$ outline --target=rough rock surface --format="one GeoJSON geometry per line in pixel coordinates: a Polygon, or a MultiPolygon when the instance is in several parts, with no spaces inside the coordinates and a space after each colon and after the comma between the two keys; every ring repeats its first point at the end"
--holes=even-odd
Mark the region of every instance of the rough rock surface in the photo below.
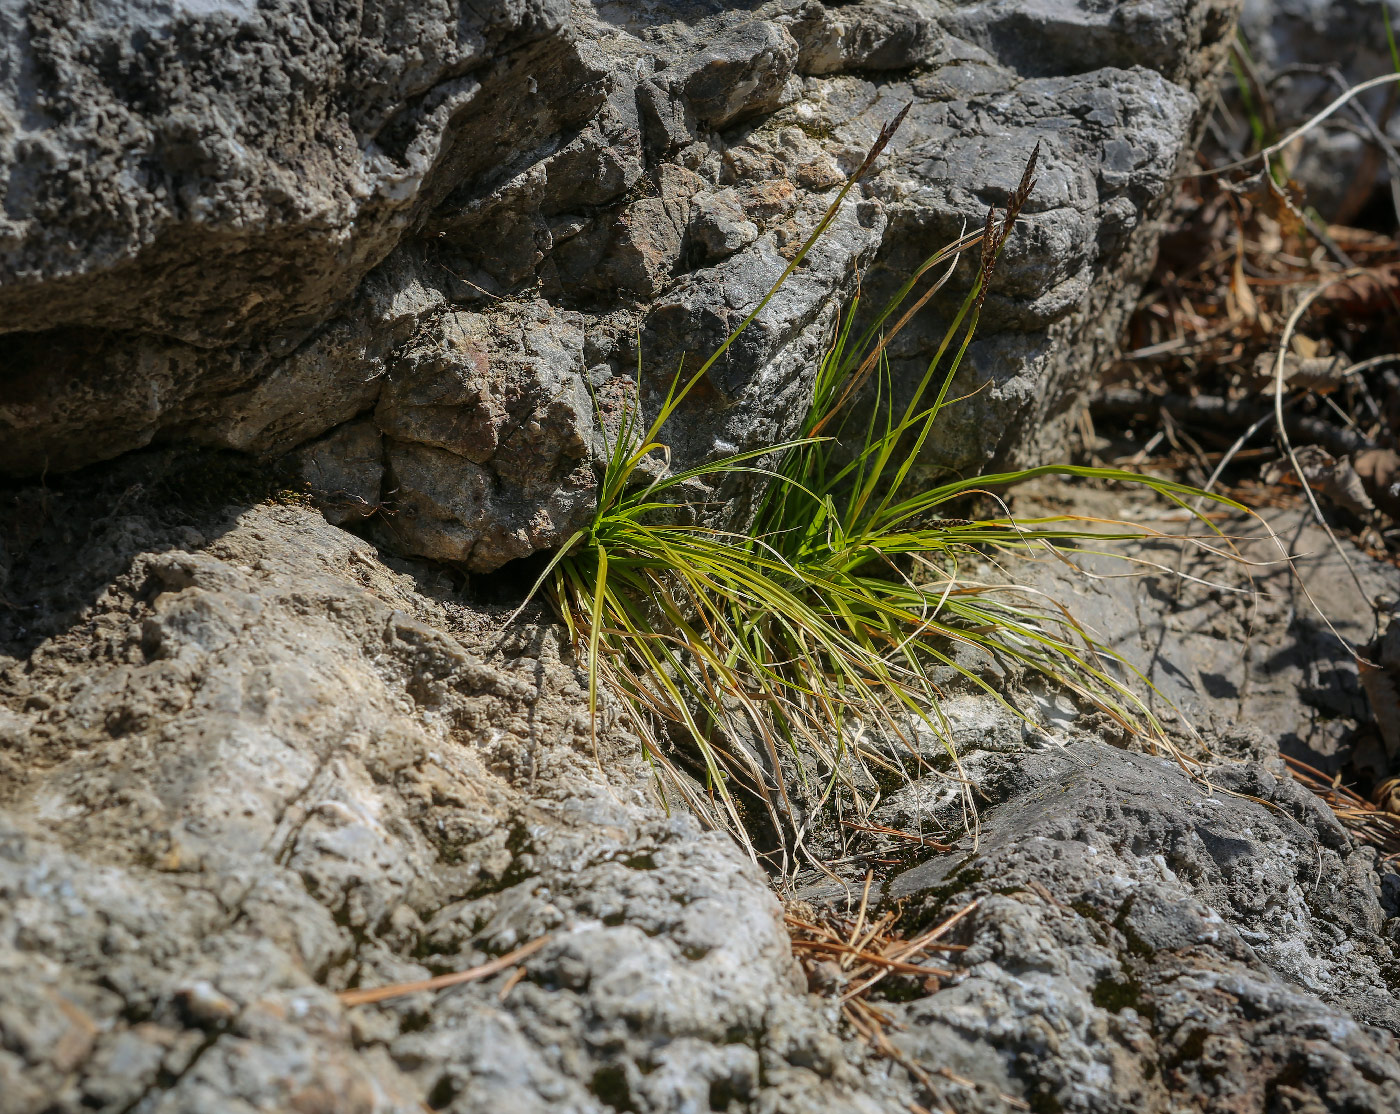
{"type": "MultiPolygon", "coordinates": [[[[913,102],[899,141],[814,254],[697,394],[676,438],[678,458],[767,442],[789,427],[823,337],[858,279],[871,297],[1006,193],[1034,141],[1043,142],[1041,185],[1008,254],[967,382],[988,384],[944,432],[934,465],[1034,458],[1052,445],[1151,248],[1151,214],[1190,135],[1229,11],[1208,2],[626,4],[551,0],[130,4],[0,1],[0,345],[0,847],[0,1114],[317,1112],[882,1114],[889,1111],[1393,1111],[1400,1103],[1400,881],[1281,770],[1279,745],[1327,757],[1361,714],[1354,682],[1274,574],[1264,604],[1246,616],[1199,588],[1073,581],[1082,613],[1194,716],[1217,757],[1201,781],[1164,759],[1115,748],[1112,728],[1007,674],[999,679],[1043,726],[1035,730],[973,693],[952,694],[944,709],[979,796],[979,838],[880,877],[874,900],[911,933],[973,900],[941,986],[889,979],[892,1059],[843,1026],[833,984],[805,985],[770,881],[730,840],[661,801],[634,740],[606,716],[594,748],[578,666],[557,627],[530,613],[504,637],[491,583],[401,555],[440,558],[482,573],[557,541],[588,509],[604,427],[629,403],[639,335],[649,402],[683,353],[705,353],[762,295],[884,120],[913,102]],[[347,1007],[339,994],[465,970],[535,942],[538,950],[478,981],[347,1007]],[[325,513],[285,492],[270,499],[264,462],[286,457],[325,513]]],[[[875,816],[888,826],[964,838],[958,788],[933,775],[890,793],[875,816]]],[[[849,887],[804,877],[806,900],[844,907],[885,849],[877,835],[831,830],[812,841],[845,839],[849,887]]],[[[903,336],[895,370],[917,367],[938,327],[935,314],[903,336]]],[[[1363,565],[1366,592],[1397,595],[1394,570],[1363,565]]]]}
{"type": "MultiPolygon", "coordinates": [[[[967,973],[956,985],[912,1003],[889,1007],[905,1027],[894,1039],[907,1055],[930,1071],[943,1067],[1040,1108],[1066,1111],[1344,1109],[1383,1111],[1400,1104],[1400,1005],[1394,995],[1400,963],[1381,931],[1385,919],[1372,849],[1355,850],[1334,818],[1278,761],[1227,766],[1209,775],[1216,791],[1208,796],[1169,760],[1127,753],[1088,741],[1014,760],[982,778],[996,805],[986,812],[976,852],[925,863],[894,879],[888,891],[922,921],[979,898],[965,931],[972,945],[957,958],[967,973]]],[[[977,1110],[1010,1110],[995,1094],[983,1093],[977,1110]]]]}
{"type": "MultiPolygon", "coordinates": [[[[226,460],[140,453],[104,471],[6,492],[0,674],[0,1112],[419,1111],[868,1112],[908,1109],[1110,1111],[1392,1109],[1400,1098],[1399,885],[1281,770],[1274,737],[1203,722],[1220,762],[1204,788],[1168,760],[1114,749],[1098,726],[1061,707],[1038,733],[974,694],[944,705],[981,802],[980,842],[927,858],[876,887],[876,904],[898,906],[906,933],[980,898],[957,932],[956,975],[937,990],[893,984],[884,1008],[902,1065],[877,1055],[838,1022],[834,999],[806,991],[767,881],[729,839],[662,809],[634,742],[608,727],[592,752],[579,673],[556,627],[528,621],[496,645],[503,608],[464,605],[452,582],[428,566],[393,562],[303,505],[254,502],[230,480],[226,460]],[[547,935],[547,943],[513,969],[453,989],[345,1008],[334,993],[462,970],[547,935]]],[[[961,832],[957,791],[933,776],[890,795],[876,819],[904,831],[961,832]]],[[[1269,611],[1254,629],[1259,648],[1283,656],[1292,638],[1287,615],[1269,611]]],[[[808,888],[805,899],[844,907],[859,892],[859,871],[850,889],[808,888]]],[[[1307,694],[1278,691],[1276,714],[1304,722],[1307,694]]],[[[1192,643],[1166,639],[1163,660],[1180,662],[1192,643]]]]}
{"type": "MultiPolygon", "coordinates": [[[[1098,638],[1137,664],[1157,691],[1150,701],[1165,716],[1179,710],[1205,730],[1228,733],[1236,724],[1247,724],[1275,742],[1281,751],[1335,774],[1347,755],[1355,762],[1356,725],[1371,720],[1357,666],[1341,639],[1362,649],[1376,636],[1378,619],[1398,602],[1395,572],[1389,565],[1349,548],[1345,560],[1306,513],[1293,511],[1256,518],[1236,517],[1223,526],[1243,561],[1227,561],[1210,547],[1170,541],[1144,548],[1137,556],[1148,563],[1131,576],[1118,558],[1079,560],[1094,575],[1086,579],[1049,560],[1025,571],[1026,578],[1062,598],[1072,598],[1098,638]],[[1280,547],[1292,554],[1299,576],[1291,576],[1280,547]]],[[[1066,494],[1062,488],[1045,501],[1029,487],[1013,496],[1018,514],[1071,513],[1122,517],[1161,528],[1168,536],[1187,532],[1178,520],[1160,521],[1163,509],[1137,497],[1097,492],[1066,494]]]]}
{"type": "Polygon", "coordinates": [[[613,776],[605,781],[590,749],[577,674],[559,658],[558,630],[528,626],[489,662],[451,635],[489,621],[432,598],[433,583],[385,567],[373,548],[299,506],[261,506],[197,516],[157,513],[129,486],[126,508],[61,491],[6,532],[21,575],[50,563],[56,575],[9,588],[23,620],[7,623],[0,717],[0,1111],[421,1111],[567,1111],[801,1108],[876,1113],[882,1102],[802,985],[772,891],[730,840],[657,808],[636,749],[618,738],[602,754],[613,776]],[[462,969],[550,933],[517,986],[510,973],[454,991],[345,1010],[332,993],[462,969]]]}
{"type": "MultiPolygon", "coordinates": [[[[112,458],[155,441],[193,442],[270,458],[296,449],[308,482],[339,522],[379,506],[401,512],[381,542],[483,571],[559,542],[587,515],[601,443],[593,398],[607,425],[633,396],[638,338],[648,405],[684,356],[703,359],[760,299],[878,131],[905,102],[914,107],[894,146],[822,245],[699,391],[674,436],[677,460],[774,442],[793,426],[818,353],[859,276],[876,300],[923,258],[1006,197],[1034,144],[1042,143],[1040,184],[1007,256],[963,385],[984,388],[951,416],[930,465],[966,468],[1057,452],[1085,377],[1114,335],[1153,249],[1151,219],[1197,126],[1199,102],[1234,14],[1225,0],[1020,4],[744,2],[568,3],[557,0],[307,2],[79,6],[66,0],[0,0],[0,328],[7,358],[0,386],[0,473],[37,477],[112,458]]],[[[941,326],[932,312],[896,352],[896,379],[916,377],[941,326]]]]}

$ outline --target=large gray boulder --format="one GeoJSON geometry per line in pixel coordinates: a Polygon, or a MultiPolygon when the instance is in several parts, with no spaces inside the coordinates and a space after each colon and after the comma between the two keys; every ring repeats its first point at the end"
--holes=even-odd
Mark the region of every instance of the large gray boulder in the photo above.
{"type": "MultiPolygon", "coordinates": [[[[704,359],[768,289],[883,124],[910,102],[905,128],[816,252],[696,394],[673,436],[678,461],[777,441],[795,424],[820,350],[858,282],[877,300],[924,257],[1005,198],[1038,141],[1042,173],[959,388],[978,392],[949,416],[928,466],[971,469],[1058,453],[1088,373],[1112,342],[1153,250],[1152,218],[1191,139],[1233,13],[1210,0],[1132,4],[745,3],[575,4],[538,0],[462,5],[422,2],[151,5],[5,0],[0,5],[0,337],[0,473],[32,477],[110,459],[155,441],[221,446],[267,460],[291,452],[337,522],[376,508],[398,511],[382,542],[484,571],[559,542],[588,515],[604,425],[635,400],[639,356],[643,406],[653,405],[681,361],[704,359]]],[[[936,308],[907,333],[896,355],[896,382],[915,379],[942,321],[936,308]]]]}
{"type": "Polygon", "coordinates": [[[303,507],[262,505],[201,515],[167,514],[122,483],[66,496],[19,556],[16,572],[52,560],[65,532],[83,528],[88,542],[66,555],[61,572],[15,598],[29,622],[5,624],[0,713],[0,1112],[317,1111],[420,1113],[423,1108],[498,1112],[708,1109],[711,1096],[729,1094],[740,1108],[781,1095],[789,1107],[875,1114],[883,1105],[824,1014],[808,1002],[771,889],[731,840],[659,807],[636,744],[615,732],[592,750],[581,683],[555,628],[527,625],[489,659],[479,651],[481,629],[501,620],[433,599],[429,577],[386,568],[373,548],[303,507]],[[551,944],[518,969],[529,976],[504,994],[510,972],[459,991],[344,1009],[333,993],[462,969],[547,934],[551,944]],[[105,515],[98,501],[126,489],[127,509],[105,515]]]}

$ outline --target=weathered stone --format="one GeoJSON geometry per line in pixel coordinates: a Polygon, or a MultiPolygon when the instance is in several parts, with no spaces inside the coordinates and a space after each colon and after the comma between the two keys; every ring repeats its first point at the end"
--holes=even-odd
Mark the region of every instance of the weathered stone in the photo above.
{"type": "MultiPolygon", "coordinates": [[[[1079,613],[1107,644],[1138,665],[1158,691],[1150,700],[1167,715],[1178,713],[1207,727],[1238,723],[1256,728],[1286,753],[1334,774],[1346,752],[1360,769],[1372,765],[1379,776],[1386,776],[1385,756],[1367,746],[1352,754],[1353,724],[1369,716],[1357,664],[1338,635],[1357,647],[1367,644],[1375,633],[1374,601],[1397,597],[1389,566],[1359,551],[1340,555],[1305,513],[1272,514],[1268,524],[1241,515],[1225,528],[1249,566],[1239,566],[1204,548],[1168,540],[1141,549],[1139,557],[1160,569],[1138,578],[1120,578],[1122,560],[1086,558],[1083,563],[1095,576],[1090,580],[1040,564],[1022,570],[1027,580],[1054,594],[1073,592],[1079,613]],[[1280,541],[1295,555],[1291,562],[1282,559],[1280,541]],[[1145,605],[1144,594],[1173,606],[1145,605]],[[1259,629],[1278,630],[1277,637],[1255,636],[1259,629]],[[1170,570],[1179,568],[1189,581],[1179,582],[1170,570]]],[[[1074,505],[1084,513],[1152,519],[1151,508],[1098,497],[1074,505]]],[[[1049,510],[1030,492],[1017,496],[1017,512],[1032,515],[1049,510]]],[[[1063,513],[1066,505],[1057,499],[1052,513],[1063,513]]]]}
{"type": "Polygon", "coordinates": [[[757,225],[746,218],[738,193],[731,188],[712,193],[697,194],[694,199],[687,229],[692,243],[702,254],[705,262],[712,263],[727,257],[756,240],[759,234],[757,225]]]}
{"type": "MultiPolygon", "coordinates": [[[[1037,1107],[1086,1112],[1262,1109],[1280,1094],[1300,1109],[1390,1110],[1400,1098],[1400,1016],[1393,995],[1400,887],[1280,765],[1274,739],[1203,722],[1218,762],[1194,781],[1175,762],[1106,746],[1092,720],[1059,710],[1039,733],[979,694],[950,695],[943,708],[982,805],[977,842],[965,834],[959,786],[935,774],[889,794],[875,819],[897,830],[947,834],[960,844],[872,887],[872,909],[894,908],[910,933],[977,899],[955,934],[942,989],[899,987],[877,1005],[896,1023],[886,1034],[911,1069],[871,1056],[826,998],[806,993],[767,881],[730,840],[662,807],[636,743],[612,725],[590,738],[586,684],[559,629],[528,622],[497,639],[501,615],[467,607],[425,566],[386,567],[373,547],[299,506],[239,504],[212,510],[170,497],[169,478],[199,474],[200,461],[154,455],[13,493],[0,526],[10,570],[0,642],[0,1110],[188,1112],[229,1109],[495,1112],[564,1109],[668,1114],[710,1108],[875,1114],[916,1104],[968,1113],[1037,1107]],[[551,940],[515,969],[449,990],[345,1008],[334,994],[468,968],[548,934],[551,940]]],[[[1284,611],[1264,608],[1253,628],[1263,651],[1292,637],[1284,611]]],[[[858,902],[864,867],[852,869],[852,894],[822,879],[809,900],[858,902]]],[[[1304,718],[1307,693],[1277,691],[1276,714],[1304,718]]],[[[1135,592],[1146,629],[1170,601],[1135,592]]],[[[1176,633],[1163,640],[1164,661],[1177,661],[1176,633]]]]}
{"type": "Polygon", "coordinates": [[[54,515],[31,532],[7,519],[5,538],[24,562],[67,548],[63,574],[12,597],[32,627],[2,617],[0,666],[0,1080],[3,1111],[303,1109],[417,1113],[425,1102],[451,1111],[688,1110],[724,1093],[746,1105],[878,1114],[908,1088],[871,1081],[799,984],[777,903],[762,876],[730,840],[659,808],[646,764],[630,739],[602,738],[606,778],[589,741],[584,678],[565,660],[558,631],[531,626],[490,662],[445,629],[492,631],[491,620],[423,594],[430,582],[386,569],[371,546],[298,507],[255,506],[171,524],[137,491],[117,517],[101,481],[90,496],[51,490],[54,515]],[[435,996],[411,995],[376,1006],[341,1007],[333,992],[463,969],[548,933],[552,942],[512,972],[435,996]],[[105,659],[73,669],[96,633],[105,659]],[[110,579],[96,604],[86,589],[92,576],[110,579]]]}
{"type": "MultiPolygon", "coordinates": [[[[1040,183],[1004,257],[958,391],[980,388],[938,431],[926,469],[1032,460],[1057,450],[1095,356],[1109,346],[1152,249],[1152,219],[1199,119],[1199,93],[1227,38],[1229,12],[1207,0],[1108,4],[540,4],[209,5],[133,12],[0,0],[12,64],[0,72],[1,471],[44,481],[7,490],[0,554],[0,1112],[277,1110],[598,1112],[983,1110],[1392,1109],[1398,1102],[1400,883],[1280,767],[1279,746],[1327,763],[1364,711],[1353,668],[1275,578],[1249,618],[1201,584],[1170,597],[1119,579],[1077,589],[1082,619],[1194,717],[1217,759],[1197,782],[1169,762],[1109,747],[1120,733],[1005,670],[996,680],[1039,727],[963,692],[943,707],[983,810],[979,836],[873,888],[910,932],[975,897],[945,982],[881,1001],[902,1065],[874,1055],[839,1019],[840,968],[804,987],[767,880],[730,842],[659,798],[646,761],[605,702],[596,740],[587,719],[587,685],[560,630],[530,621],[501,636],[506,608],[466,605],[443,570],[384,556],[301,506],[261,503],[268,483],[233,463],[288,454],[320,507],[390,549],[484,572],[558,544],[588,522],[605,440],[639,389],[646,410],[757,307],[886,121],[911,102],[905,127],[805,261],[691,396],[668,434],[676,463],[774,443],[793,428],[830,329],[858,284],[868,306],[1010,191],[1039,141],[1040,183]],[[336,992],[468,968],[547,934],[550,941],[512,970],[444,992],[346,1008],[336,992]],[[133,453],[156,440],[211,446],[223,454],[133,453]]],[[[967,820],[960,784],[930,775],[884,797],[877,821],[960,840],[967,820]]],[[[920,374],[947,317],[934,306],[890,350],[897,386],[920,374]]],[[[876,836],[814,826],[810,850],[869,851],[876,836]]],[[[1391,590],[1393,571],[1356,561],[1369,595],[1391,590]]],[[[850,895],[818,884],[807,895],[842,905],[850,895]]]]}
{"type": "Polygon", "coordinates": [[[909,69],[925,61],[933,52],[941,33],[935,19],[910,5],[879,0],[828,9],[816,0],[804,4],[786,26],[799,46],[798,70],[803,74],[814,75],[859,71],[896,71],[909,69]]]}
{"type": "Polygon", "coordinates": [[[1080,741],[1063,750],[1021,757],[982,785],[1000,802],[983,814],[977,850],[920,866],[894,880],[889,889],[923,920],[980,899],[964,931],[972,947],[955,958],[966,975],[954,987],[892,1011],[904,1025],[892,1038],[905,1054],[932,1072],[944,1066],[1035,1105],[1068,1111],[1169,1110],[1186,1093],[1202,1111],[1264,1109],[1281,1085],[1302,1108],[1384,1110],[1400,1101],[1400,1010],[1386,986],[1398,971],[1394,954],[1378,933],[1383,918],[1372,853],[1354,850],[1324,808],[1283,771],[1242,764],[1210,772],[1196,785],[1174,763],[1080,741]],[[1318,950],[1303,940],[1343,938],[1348,946],[1318,950]]]}
{"type": "MultiPolygon", "coordinates": [[[[294,3],[146,13],[136,23],[70,14],[63,0],[45,0],[4,15],[18,62],[0,82],[0,165],[9,168],[0,254],[0,316],[8,367],[0,392],[0,468],[12,476],[61,472],[159,441],[191,441],[271,459],[374,411],[395,441],[438,448],[435,507],[455,488],[494,491],[472,532],[511,540],[485,545],[430,536],[434,515],[384,531],[410,553],[458,553],[474,571],[560,541],[580,522],[592,486],[581,472],[597,432],[581,375],[601,390],[610,371],[632,377],[639,330],[650,405],[681,361],[695,368],[760,298],[884,124],[908,101],[914,110],[831,237],[712,376],[713,392],[695,391],[672,457],[679,464],[782,439],[796,424],[815,358],[861,274],[868,306],[1012,187],[1032,146],[1042,143],[1042,175],[1026,224],[1015,234],[958,391],[981,389],[949,414],[927,462],[930,469],[1029,461],[1060,450],[1088,369],[1110,344],[1151,252],[1152,218],[1195,128],[1201,90],[1227,36],[1228,12],[1209,0],[1092,6],[770,3],[721,7],[676,0],[650,7],[530,2],[478,5],[462,20],[448,7],[372,3],[360,17],[337,8],[311,17],[294,3]],[[543,377],[517,320],[538,311],[586,337],[581,360],[559,351],[543,377]],[[487,394],[447,384],[463,321],[491,367],[487,394]]],[[[935,306],[892,353],[896,383],[916,382],[941,322],[935,306]]],[[[415,501],[388,472],[372,507],[415,501]]]]}
{"type": "Polygon", "coordinates": [[[437,560],[467,562],[492,525],[490,512],[491,480],[487,470],[450,451],[419,444],[406,444],[390,440],[386,444],[386,462],[395,487],[397,504],[392,529],[402,537],[407,547],[437,560]]]}
{"type": "Polygon", "coordinates": [[[445,330],[445,336],[431,338],[423,348],[412,349],[390,370],[375,411],[375,423],[386,436],[444,449],[479,465],[488,462],[498,449],[501,430],[507,420],[504,408],[495,395],[498,385],[492,382],[490,362],[465,331],[453,321],[445,330]]]}
{"type": "Polygon", "coordinates": [[[439,333],[431,333],[391,367],[373,420],[385,436],[385,512],[376,519],[376,535],[391,548],[487,570],[545,547],[554,536],[566,536],[585,521],[595,484],[594,463],[596,433],[591,400],[583,379],[585,338],[573,319],[543,306],[522,306],[492,315],[454,312],[439,333]]]}
{"type": "Polygon", "coordinates": [[[1048,0],[1028,6],[1011,0],[994,0],[990,3],[955,7],[941,21],[948,32],[986,49],[1005,65],[1033,76],[1082,74],[1096,69],[1144,67],[1157,71],[1170,80],[1192,83],[1216,62],[1226,45],[1223,37],[1234,20],[1236,8],[1229,0],[1194,3],[1189,0],[1136,0],[1130,3],[1099,4],[1091,0],[1048,0]]]}
{"type": "Polygon", "coordinates": [[[668,77],[672,92],[684,99],[702,124],[718,129],[777,108],[797,61],[797,44],[783,27],[773,22],[755,21],[739,25],[735,30],[721,35],[697,54],[682,61],[668,77]]]}
{"type": "Polygon", "coordinates": [[[535,121],[524,93],[529,72],[543,63],[568,68],[565,5],[547,0],[489,4],[484,12],[461,17],[448,7],[378,4],[363,15],[350,9],[308,10],[295,3],[85,12],[64,0],[4,7],[4,37],[14,53],[3,79],[6,214],[0,246],[0,316],[9,330],[78,325],[156,332],[205,346],[321,320],[397,242],[417,210],[457,182],[510,156],[499,140],[527,141],[535,121]],[[468,151],[457,146],[463,114],[481,115],[484,125],[468,151]]]}

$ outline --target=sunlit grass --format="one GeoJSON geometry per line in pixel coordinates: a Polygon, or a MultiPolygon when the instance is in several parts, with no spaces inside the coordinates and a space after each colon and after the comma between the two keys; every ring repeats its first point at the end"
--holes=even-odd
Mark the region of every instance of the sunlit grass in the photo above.
{"type": "MultiPolygon", "coordinates": [[[[835,795],[859,812],[875,803],[871,780],[851,776],[858,765],[873,761],[912,777],[929,767],[915,736],[932,732],[957,760],[940,711],[940,678],[959,677],[1017,712],[987,676],[986,663],[1031,671],[1109,714],[1126,732],[1160,737],[1160,725],[1122,676],[1132,672],[1063,610],[1020,589],[974,576],[989,554],[1072,548],[1144,537],[1150,529],[1071,518],[940,518],[952,501],[1048,474],[1140,484],[1180,504],[1200,492],[1174,482],[1106,468],[1052,466],[912,489],[911,477],[971,341],[999,252],[1033,186],[1034,155],[1002,219],[936,253],[857,335],[860,303],[850,306],[815,377],[809,408],[793,440],[647,480],[668,458],[664,430],[685,397],[767,302],[767,297],[704,366],[676,379],[658,414],[645,429],[635,409],[625,413],[609,447],[594,520],[560,549],[541,578],[586,660],[595,740],[600,688],[615,694],[670,788],[746,842],[753,806],[762,806],[773,829],[800,843],[803,822],[835,795]],[[962,252],[980,249],[979,270],[910,400],[899,409],[892,402],[885,348],[909,318],[946,284],[962,252]],[[675,521],[676,490],[693,481],[721,484],[740,476],[762,492],[753,524],[741,531],[675,521]],[[671,765],[677,747],[688,748],[703,771],[704,793],[671,765]]],[[[780,287],[832,220],[859,172],[846,186],[768,297],[780,287]]]]}

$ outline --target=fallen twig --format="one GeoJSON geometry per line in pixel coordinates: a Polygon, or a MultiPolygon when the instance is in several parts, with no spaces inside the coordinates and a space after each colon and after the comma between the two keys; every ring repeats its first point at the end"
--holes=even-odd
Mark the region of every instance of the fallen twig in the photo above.
{"type": "Polygon", "coordinates": [[[1266,167],[1273,156],[1283,151],[1295,140],[1305,134],[1361,93],[1382,85],[1400,81],[1400,73],[1390,73],[1373,78],[1350,88],[1305,122],[1274,143],[1247,157],[1225,165],[1183,175],[1181,177],[1211,177],[1246,167],[1258,160],[1263,160],[1266,167]]]}
{"type": "Polygon", "coordinates": [[[952,845],[902,831],[888,826],[876,824],[861,824],[849,821],[843,821],[843,826],[852,830],[888,836],[910,842],[939,851],[947,851],[952,849],[952,845]]]}
{"type": "Polygon", "coordinates": [[[488,977],[515,965],[524,958],[540,950],[551,940],[547,934],[491,961],[464,971],[437,976],[429,979],[369,989],[354,989],[341,992],[336,996],[346,1007],[375,1003],[389,999],[429,991],[433,991],[488,977]]]}
{"type": "MultiPolygon", "coordinates": [[[[930,931],[911,941],[896,945],[888,955],[888,959],[898,961],[903,960],[923,950],[948,931],[959,921],[977,908],[979,901],[973,901],[930,931]]],[[[889,974],[890,970],[886,967],[843,994],[842,1000],[846,1001],[866,993],[889,974]]]]}
{"type": "Polygon", "coordinates": [[[1330,778],[1320,770],[1301,760],[1288,755],[1282,755],[1295,779],[1321,798],[1341,823],[1363,841],[1376,847],[1389,858],[1400,857],[1400,817],[1377,806],[1341,783],[1339,778],[1330,778]]]}

